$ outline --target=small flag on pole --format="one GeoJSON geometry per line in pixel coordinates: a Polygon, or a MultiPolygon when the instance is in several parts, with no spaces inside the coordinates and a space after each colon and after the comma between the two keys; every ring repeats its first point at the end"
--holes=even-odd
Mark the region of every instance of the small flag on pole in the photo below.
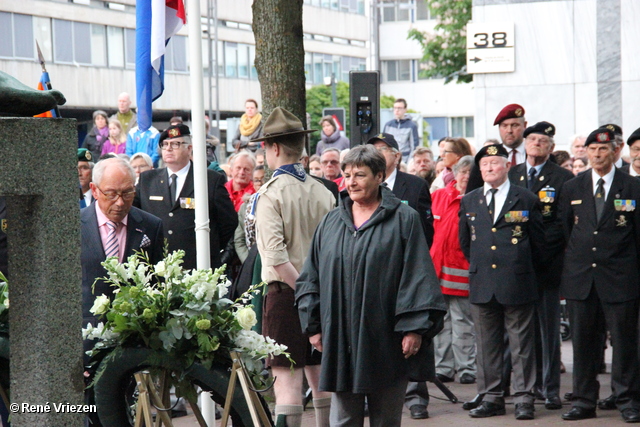
{"type": "Polygon", "coordinates": [[[138,126],[141,131],[145,131],[152,125],[152,102],[162,95],[164,88],[164,57],[166,45],[171,37],[177,33],[186,22],[186,16],[183,0],[138,0],[136,6],[136,84],[138,115],[138,126]]]}
{"type": "MultiPolygon", "coordinates": [[[[39,62],[41,63],[42,70],[42,74],[39,83],[38,81],[37,89],[42,91],[51,90],[52,88],[49,75],[46,70],[46,66],[44,58],[38,43],[36,40],[36,44],[39,62]]],[[[59,113],[57,106],[55,109],[33,116],[36,117],[43,117],[47,118],[56,117],[62,117],[59,113]]]]}

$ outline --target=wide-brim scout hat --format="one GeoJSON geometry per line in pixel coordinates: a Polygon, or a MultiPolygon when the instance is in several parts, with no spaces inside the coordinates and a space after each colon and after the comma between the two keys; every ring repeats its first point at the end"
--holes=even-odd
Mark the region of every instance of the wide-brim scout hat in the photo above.
{"type": "Polygon", "coordinates": [[[256,138],[250,139],[250,142],[268,141],[278,137],[310,133],[318,131],[313,129],[307,130],[304,129],[301,121],[294,115],[285,109],[277,106],[271,113],[265,122],[262,131],[262,135],[256,138]]]}

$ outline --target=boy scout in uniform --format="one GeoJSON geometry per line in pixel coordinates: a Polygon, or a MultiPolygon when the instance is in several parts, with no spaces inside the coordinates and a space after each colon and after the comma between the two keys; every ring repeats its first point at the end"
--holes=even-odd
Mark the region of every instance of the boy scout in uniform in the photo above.
{"type": "Polygon", "coordinates": [[[272,179],[259,190],[254,207],[258,248],[262,261],[262,280],[268,283],[268,291],[264,300],[263,323],[263,334],[288,347],[288,351],[295,362],[293,375],[290,369],[290,362],[282,355],[268,361],[274,377],[278,377],[274,387],[276,402],[276,426],[297,427],[301,426],[303,369],[313,393],[317,426],[328,426],[330,402],[330,393],[317,392],[321,355],[312,349],[307,337],[303,335],[295,303],[295,284],[306,258],[315,229],[321,220],[335,205],[335,198],[321,183],[308,177],[299,161],[304,145],[305,135],[314,130],[304,130],[301,121],[287,110],[276,107],[266,121],[263,130],[263,136],[250,142],[264,141],[266,162],[274,172],[272,179]]]}

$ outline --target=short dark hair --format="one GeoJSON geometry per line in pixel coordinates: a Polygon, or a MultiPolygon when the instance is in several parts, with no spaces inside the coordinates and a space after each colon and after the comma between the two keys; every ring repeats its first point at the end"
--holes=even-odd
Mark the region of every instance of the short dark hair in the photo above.
{"type": "Polygon", "coordinates": [[[370,168],[374,176],[381,172],[384,180],[386,176],[386,161],[383,155],[372,145],[367,144],[365,145],[360,145],[353,148],[347,153],[341,165],[341,170],[344,171],[347,165],[356,166],[365,166],[370,168]]]}
{"type": "Polygon", "coordinates": [[[255,103],[253,104],[257,107],[255,108],[258,109],[258,102],[254,99],[247,99],[245,102],[245,104],[249,102],[255,103]]]}
{"type": "Polygon", "coordinates": [[[399,98],[394,101],[394,105],[396,103],[403,103],[405,109],[406,107],[407,109],[407,103],[405,99],[403,98],[399,98]]]}
{"type": "Polygon", "coordinates": [[[279,144],[279,145],[288,156],[295,156],[296,158],[300,158],[302,154],[304,147],[305,139],[306,135],[301,133],[297,134],[284,135],[264,140],[265,145],[271,146],[275,143],[279,144]]]}
{"type": "Polygon", "coordinates": [[[571,159],[571,158],[570,154],[566,151],[562,150],[557,150],[552,153],[555,159],[556,164],[561,165],[567,161],[571,159]]]}

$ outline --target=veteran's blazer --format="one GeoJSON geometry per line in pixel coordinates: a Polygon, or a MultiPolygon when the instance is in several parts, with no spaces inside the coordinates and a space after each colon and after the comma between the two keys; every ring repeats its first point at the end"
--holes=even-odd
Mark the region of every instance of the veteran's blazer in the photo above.
{"type": "Polygon", "coordinates": [[[463,197],[459,213],[459,236],[461,249],[469,262],[470,302],[475,304],[488,303],[495,297],[498,303],[505,305],[517,305],[530,303],[538,299],[537,284],[534,263],[539,259],[544,243],[542,217],[538,198],[525,188],[511,185],[504,205],[495,223],[489,214],[482,186],[463,197]]]}
{"type": "MultiPolygon", "coordinates": [[[[549,159],[542,168],[536,179],[531,191],[538,197],[541,206],[545,240],[541,263],[541,267],[537,271],[540,287],[550,289],[560,287],[563,264],[565,243],[565,238],[560,217],[558,213],[559,207],[559,198],[565,183],[574,178],[573,173],[557,165],[549,159]]],[[[509,168],[509,178],[511,184],[526,188],[528,183],[527,167],[525,163],[509,168]]]]}
{"type": "MultiPolygon", "coordinates": [[[[170,199],[167,168],[161,168],[143,172],[140,176],[133,205],[158,217],[162,220],[170,252],[182,248],[185,252],[183,268],[188,269],[196,268],[195,203],[199,202],[194,199],[194,176],[192,163],[178,198],[174,203],[170,199]]],[[[238,217],[225,186],[226,178],[221,174],[208,168],[207,173],[208,198],[205,202],[209,205],[210,249],[210,258],[211,268],[218,268],[221,264],[221,252],[232,237],[238,222],[238,217]]]]}
{"type": "Polygon", "coordinates": [[[600,221],[596,223],[596,216],[592,175],[591,171],[579,175],[565,184],[560,200],[560,213],[567,241],[562,279],[561,292],[566,299],[582,300],[586,299],[594,285],[601,300],[610,303],[622,302],[637,298],[640,294],[639,256],[640,242],[640,183],[638,179],[616,169],[611,187],[606,197],[604,209],[600,221]]]}

